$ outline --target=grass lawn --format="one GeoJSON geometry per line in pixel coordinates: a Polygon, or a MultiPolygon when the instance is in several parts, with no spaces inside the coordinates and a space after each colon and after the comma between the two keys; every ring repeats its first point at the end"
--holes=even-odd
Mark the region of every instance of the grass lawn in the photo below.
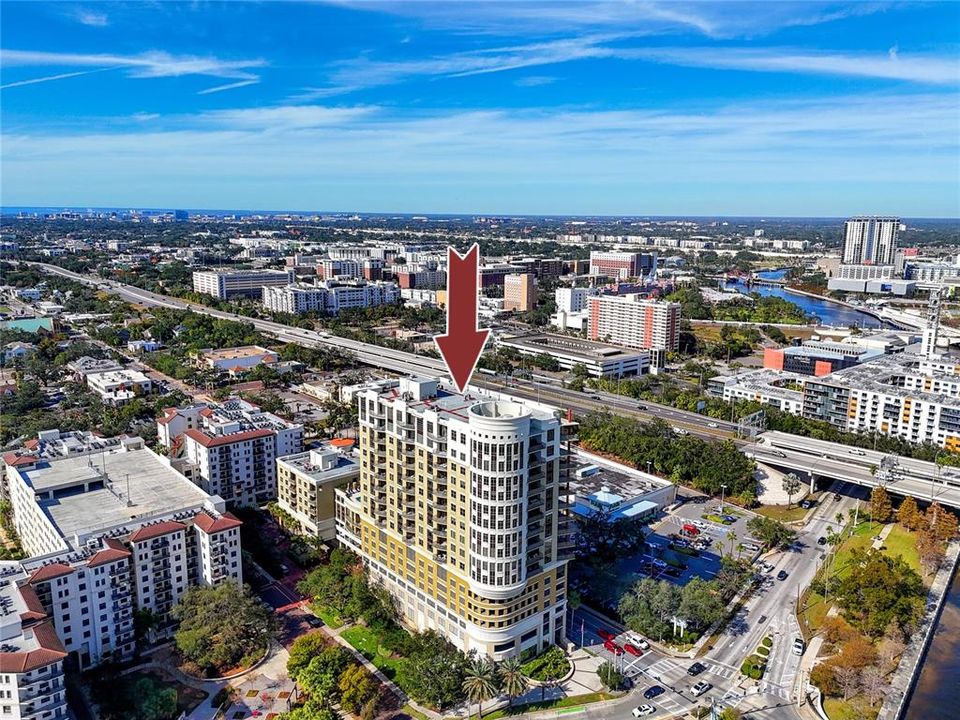
{"type": "Polygon", "coordinates": [[[795,504],[791,507],[776,505],[767,505],[754,508],[754,512],[760,515],[785,523],[801,521],[809,511],[795,504]]]}
{"type": "Polygon", "coordinates": [[[343,626],[344,622],[333,610],[316,604],[311,604],[310,607],[313,613],[320,617],[323,621],[330,629],[335,630],[343,626]]]}
{"type": "Polygon", "coordinates": [[[411,705],[407,704],[402,709],[403,713],[408,715],[416,720],[428,720],[428,716],[425,715],[417,710],[411,705]]]}
{"type": "Polygon", "coordinates": [[[830,698],[824,699],[824,711],[831,720],[857,720],[862,717],[873,718],[877,716],[879,709],[870,707],[866,702],[859,698],[853,698],[847,701],[837,698],[830,698]]]}
{"type": "Polygon", "coordinates": [[[884,542],[884,553],[892,557],[899,556],[923,578],[923,573],[916,548],[916,533],[905,529],[899,525],[894,525],[884,542]]]}
{"type": "Polygon", "coordinates": [[[805,638],[809,639],[819,628],[827,614],[831,606],[825,600],[823,596],[808,589],[801,598],[801,605],[804,609],[801,614],[801,624],[805,638]]]}
{"type": "Polygon", "coordinates": [[[483,720],[495,720],[499,718],[550,709],[571,708],[611,699],[619,696],[601,692],[560,698],[555,700],[518,705],[508,707],[483,715],[483,720]]]}
{"type": "Polygon", "coordinates": [[[390,679],[394,677],[399,661],[380,649],[379,637],[375,632],[365,626],[357,625],[342,632],[341,636],[379,669],[390,679]]]}
{"type": "Polygon", "coordinates": [[[703,516],[704,519],[710,522],[718,524],[727,525],[733,524],[730,521],[726,520],[719,516],[714,514],[708,514],[703,516]]]}

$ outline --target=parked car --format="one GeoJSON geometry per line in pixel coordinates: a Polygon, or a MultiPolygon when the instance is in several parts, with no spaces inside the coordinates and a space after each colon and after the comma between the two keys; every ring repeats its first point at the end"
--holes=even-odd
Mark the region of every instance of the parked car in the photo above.
{"type": "Polygon", "coordinates": [[[798,655],[802,655],[805,650],[805,644],[802,638],[795,638],[793,643],[792,650],[793,654],[798,655]]]}
{"type": "Polygon", "coordinates": [[[638,718],[650,715],[656,712],[655,706],[648,704],[644,704],[637,707],[632,710],[632,715],[636,718],[638,718]]]}
{"type": "Polygon", "coordinates": [[[305,622],[311,627],[315,628],[319,628],[324,625],[323,621],[318,617],[309,613],[305,618],[305,622]]]}
{"type": "Polygon", "coordinates": [[[605,641],[611,641],[615,639],[616,635],[612,633],[605,629],[602,628],[597,630],[597,635],[605,641]]]}
{"type": "Polygon", "coordinates": [[[703,664],[699,662],[694,662],[689,668],[687,672],[688,676],[697,676],[707,669],[703,664]]]}
{"type": "Polygon", "coordinates": [[[695,697],[699,697],[708,691],[713,687],[711,683],[704,681],[700,681],[693,686],[691,690],[691,694],[695,697]]]}
{"type": "Polygon", "coordinates": [[[822,546],[826,544],[828,539],[824,536],[820,536],[817,540],[817,544],[822,546]]]}
{"type": "Polygon", "coordinates": [[[659,685],[654,685],[646,690],[643,694],[644,699],[652,699],[664,693],[665,689],[659,685]]]}
{"type": "Polygon", "coordinates": [[[611,640],[604,641],[604,648],[608,651],[612,653],[617,656],[622,655],[624,652],[623,648],[616,643],[611,640]]]}
{"type": "Polygon", "coordinates": [[[785,580],[788,576],[788,573],[784,570],[780,570],[777,575],[777,579],[781,581],[785,580]]]}
{"type": "Polygon", "coordinates": [[[812,502],[808,500],[804,500],[800,503],[800,507],[803,509],[810,509],[812,506],[812,502]]]}

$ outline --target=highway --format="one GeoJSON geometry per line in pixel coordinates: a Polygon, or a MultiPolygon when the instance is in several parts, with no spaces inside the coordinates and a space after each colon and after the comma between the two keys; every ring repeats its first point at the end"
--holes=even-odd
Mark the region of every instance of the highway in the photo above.
{"type": "Polygon", "coordinates": [[[744,447],[743,451],[763,464],[790,471],[807,478],[811,476],[843,481],[870,488],[883,484],[889,492],[900,495],[910,495],[919,500],[939,502],[944,505],[960,509],[960,468],[938,466],[934,463],[921,461],[780,432],[766,432],[761,435],[756,443],[744,447]],[[885,464],[890,469],[886,473],[881,469],[885,464]]]}
{"type": "MultiPolygon", "coordinates": [[[[442,379],[450,379],[442,360],[344,338],[322,331],[312,331],[258,318],[254,318],[223,311],[113,281],[106,281],[98,277],[79,274],[54,265],[42,263],[27,263],[47,272],[100,288],[118,296],[128,302],[145,306],[188,310],[224,319],[251,323],[257,330],[284,342],[294,343],[309,347],[330,347],[351,352],[358,362],[401,374],[421,374],[442,379]]],[[[721,439],[732,437],[736,430],[736,424],[708,419],[701,415],[646,401],[640,402],[618,395],[600,392],[590,393],[576,392],[542,380],[510,379],[479,372],[474,374],[472,385],[529,400],[538,401],[582,413],[596,410],[609,411],[644,419],[659,418],[682,430],[708,438],[721,439]]]]}

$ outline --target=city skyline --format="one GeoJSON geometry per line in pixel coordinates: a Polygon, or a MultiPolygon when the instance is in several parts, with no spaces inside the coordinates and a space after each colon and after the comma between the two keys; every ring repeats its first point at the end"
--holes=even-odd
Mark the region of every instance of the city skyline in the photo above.
{"type": "Polygon", "coordinates": [[[319,208],[335,211],[505,214],[799,216],[831,217],[894,213],[906,217],[958,217],[958,193],[958,7],[952,4],[832,3],[576,3],[483,3],[466,5],[426,3],[192,4],[21,3],[5,5],[2,36],[3,206],[103,206],[261,208],[319,208]]]}

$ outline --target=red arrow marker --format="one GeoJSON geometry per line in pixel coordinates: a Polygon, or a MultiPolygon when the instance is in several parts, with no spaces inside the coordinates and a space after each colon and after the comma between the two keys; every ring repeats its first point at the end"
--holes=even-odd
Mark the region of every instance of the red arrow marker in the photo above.
{"type": "Polygon", "coordinates": [[[446,364],[451,378],[461,393],[467,387],[490,331],[478,329],[479,246],[475,243],[463,257],[453,247],[448,247],[447,292],[447,333],[433,338],[446,364]]]}

